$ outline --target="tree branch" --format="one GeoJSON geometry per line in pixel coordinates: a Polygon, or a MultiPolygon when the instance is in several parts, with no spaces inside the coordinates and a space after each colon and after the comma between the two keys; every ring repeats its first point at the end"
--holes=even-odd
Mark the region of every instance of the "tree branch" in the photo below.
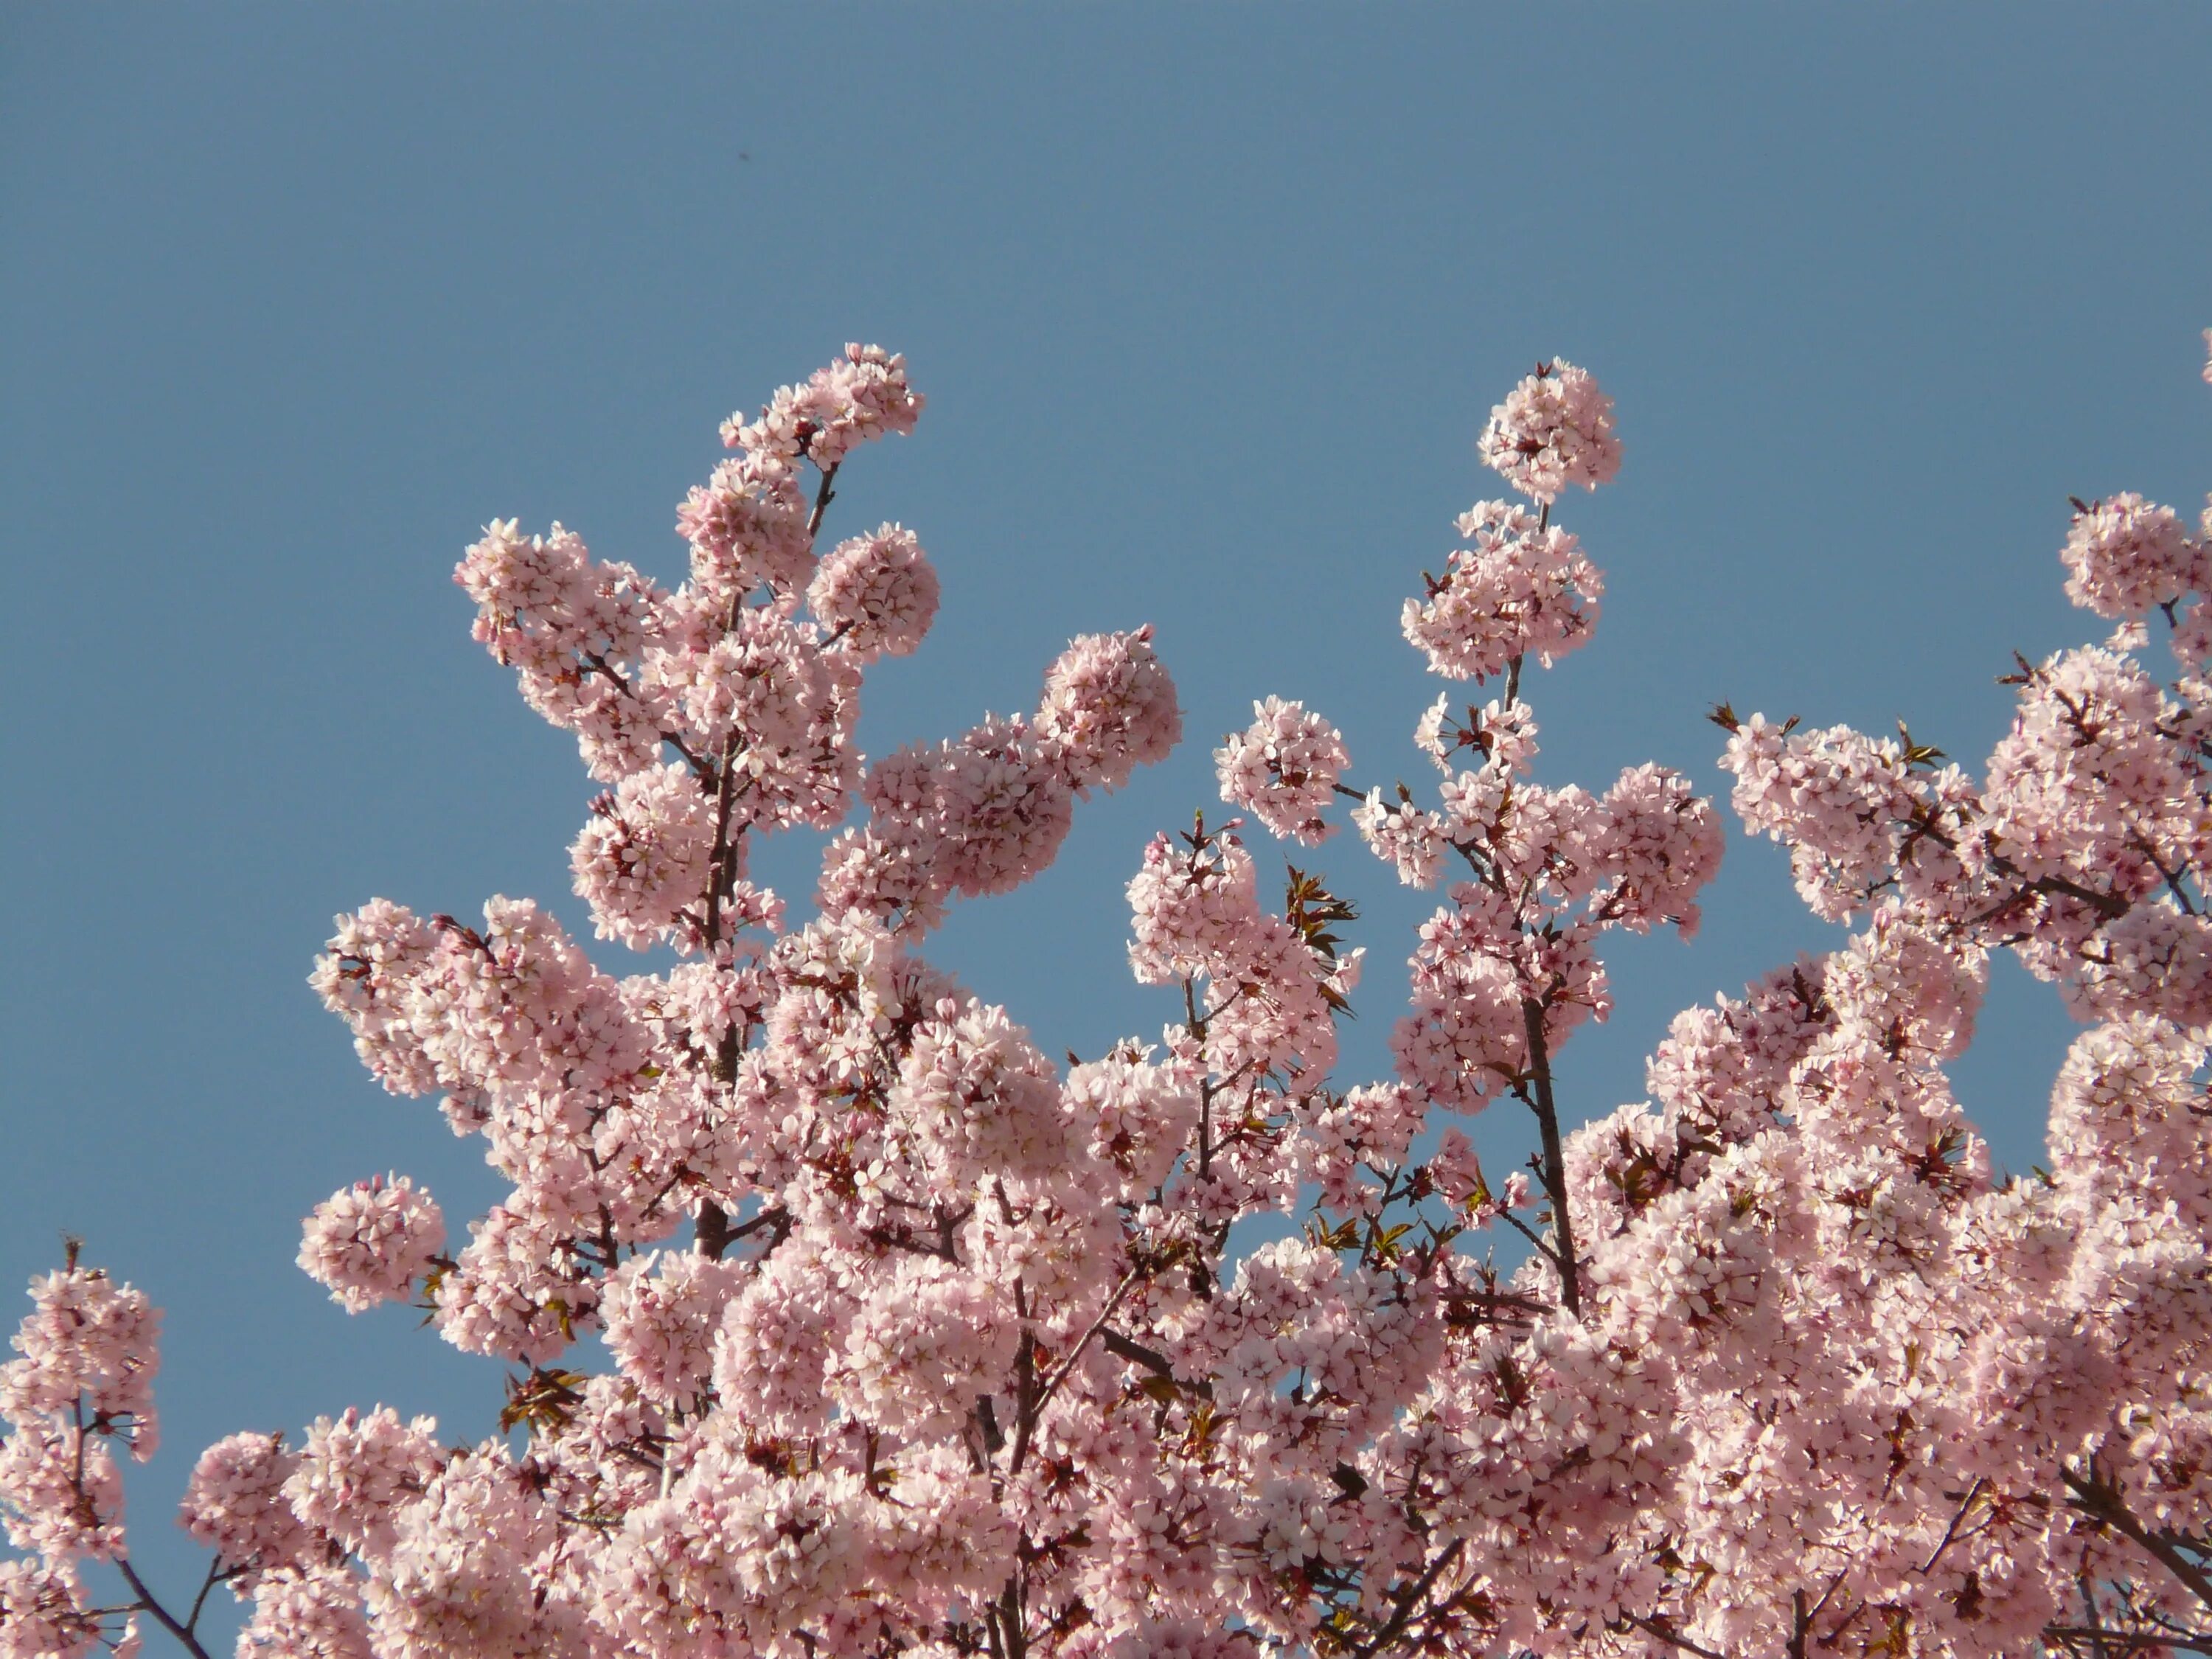
{"type": "Polygon", "coordinates": [[[1370,1642],[1356,1650],[1357,1659],[1370,1659],[1398,1638],[1413,1620],[1415,1607],[1425,1600],[1442,1573],[1455,1560],[1464,1547],[1464,1539],[1455,1539],[1443,1550],[1416,1582],[1401,1596],[1395,1611],[1380,1632],[1370,1642]]]}
{"type": "Polygon", "coordinates": [[[2081,1477],[2062,1463],[2059,1472],[2063,1481],[2075,1496],[2075,1508],[2122,1534],[2157,1559],[2209,1609],[2212,1609],[2212,1580],[2168,1540],[2148,1532],[2127,1508],[2117,1490],[2109,1485],[2081,1477]]]}
{"type": "Polygon", "coordinates": [[[1562,1302],[1571,1314],[1580,1317],[1581,1305],[1577,1253],[1573,1236],[1564,1167],[1563,1143],[1555,1103],[1544,1028],[1544,1005],[1534,997],[1524,997],[1522,1003],[1531,1070],[1535,1086],[1533,1105],[1542,1139],[1543,1181],[1553,1206],[1555,1248],[1552,1253],[1561,1279],[1562,1302]]]}
{"type": "Polygon", "coordinates": [[[179,1621],[161,1604],[138,1575],[127,1557],[118,1554],[113,1562],[139,1600],[140,1606],[150,1614],[198,1659],[210,1659],[209,1655],[189,1625],[179,1621]]]}

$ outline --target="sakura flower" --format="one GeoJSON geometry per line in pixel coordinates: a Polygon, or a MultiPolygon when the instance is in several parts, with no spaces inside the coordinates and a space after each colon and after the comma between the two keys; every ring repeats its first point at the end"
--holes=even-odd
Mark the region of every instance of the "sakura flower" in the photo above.
{"type": "Polygon", "coordinates": [[[32,1279],[32,1310],[21,1322],[10,1343],[21,1357],[0,1368],[0,1414],[23,1429],[34,1426],[41,1418],[71,1414],[81,1401],[94,1417],[114,1422],[140,1462],[151,1455],[158,1440],[151,1383],[159,1366],[158,1340],[161,1316],[143,1292],[115,1282],[101,1269],[71,1267],[32,1279]]]}
{"type": "Polygon", "coordinates": [[[254,1612],[239,1637],[239,1659],[370,1659],[373,1652],[361,1603],[361,1583],[343,1567],[321,1566],[302,1570],[286,1570],[262,1576],[253,1588],[254,1612]]]}
{"type": "Polygon", "coordinates": [[[2177,599],[2203,580],[2204,552],[2189,540],[2179,516],[2170,507],[2153,504],[2130,491],[2078,508],[2061,557],[2069,573],[2066,592],[2073,602],[2106,617],[2138,617],[2177,599]]]}
{"type": "MultiPolygon", "coordinates": [[[[209,1447],[196,1463],[179,1512],[179,1523],[198,1541],[211,1547],[224,1565],[257,1574],[296,1564],[312,1540],[285,1497],[285,1485],[298,1467],[299,1455],[284,1446],[282,1434],[242,1433],[229,1436],[209,1447]]],[[[252,1586],[249,1579],[234,1582],[242,1594],[252,1586]]]]}
{"type": "Polygon", "coordinates": [[[1478,445],[1483,460],[1530,497],[1549,504],[1574,485],[1594,489],[1618,474],[1621,449],[1614,430],[1612,401],[1587,372],[1563,360],[1554,360],[1523,380],[1492,412],[1478,445]]]}
{"type": "Polygon", "coordinates": [[[1407,639],[1427,655],[1432,671],[1452,678],[1490,678],[1529,654],[1547,666],[1584,642],[1595,625],[1603,580],[1572,535],[1508,502],[1486,501],[1462,516],[1458,527],[1469,544],[1452,553],[1443,580],[1431,579],[1425,599],[1406,600],[1401,622],[1407,639]]]}
{"type": "Polygon", "coordinates": [[[939,580],[913,532],[888,523],[872,534],[842,543],[824,558],[808,589],[808,604],[817,620],[848,650],[865,661],[881,654],[908,655],[918,647],[934,617],[939,598],[939,580]]]}
{"type": "Polygon", "coordinates": [[[383,1302],[405,1299],[444,1247],[446,1233],[442,1212],[427,1191],[418,1191],[408,1177],[373,1177],[339,1192],[317,1207],[307,1222],[298,1261],[303,1271],[331,1291],[331,1298],[353,1313],[383,1302]]]}
{"type": "Polygon", "coordinates": [[[1275,834],[1316,845],[1333,830],[1320,815],[1329,804],[1349,758],[1340,732],[1301,704],[1272,697],[1254,703],[1255,721],[1244,732],[1231,734],[1214,755],[1223,800],[1251,811],[1275,834]]]}
{"type": "Polygon", "coordinates": [[[1058,746],[1079,793],[1096,784],[1110,791],[1122,787],[1136,765],[1152,763],[1163,757],[1182,737],[1181,715],[1173,684],[1152,648],[1152,629],[1148,625],[1129,633],[1081,636],[1050,667],[1034,728],[1042,740],[1058,746]]]}

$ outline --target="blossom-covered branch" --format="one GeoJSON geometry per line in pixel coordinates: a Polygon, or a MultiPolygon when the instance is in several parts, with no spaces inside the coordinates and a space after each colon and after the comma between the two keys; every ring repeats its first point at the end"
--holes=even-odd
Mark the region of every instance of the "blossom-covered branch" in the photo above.
{"type": "Polygon", "coordinates": [[[2212,1642],[2212,928],[2204,878],[2212,844],[2211,533],[2132,495],[2077,503],[2063,554],[2068,593],[2118,630],[2012,675],[2019,715],[1978,777],[1926,744],[1718,712],[1744,825],[1785,842],[1807,902],[1853,936],[1675,1020],[1647,1071],[1651,1099],[1606,1111],[1581,1097],[1564,1045],[1612,1007],[1601,945],[1619,932],[1692,931],[1722,848],[1712,805],[1666,768],[1632,766],[1601,791],[1540,780],[1533,677],[1594,641],[1603,576],[1554,509],[1621,465],[1613,403],[1583,368],[1546,362],[1493,410],[1477,451],[1525,501],[1479,501],[1401,615],[1405,636],[1447,682],[1502,683],[1482,703],[1441,696],[1413,726],[1435,788],[1355,784],[1345,737],[1320,713],[1275,695],[1214,756],[1231,817],[1152,840],[1129,884],[1132,972],[1161,991],[1164,1030],[1064,1066],[925,954],[952,904],[1018,887],[1053,860],[1081,802],[1170,750],[1182,714],[1148,628],[1079,637],[1045,671],[1035,706],[871,761],[855,736],[868,668],[921,646],[940,593],[916,533],[894,523],[820,546],[842,470],[923,411],[900,357],[860,345],[723,430],[730,454],[678,510],[690,568],[671,589],[562,530],[493,522],[459,567],[483,641],[597,781],[570,866],[600,939],[674,964],[617,977],[532,902],[495,896],[470,921],[375,898],[341,918],[311,981],[378,1080],[481,1140],[507,1195],[461,1231],[413,1180],[371,1174],[307,1218],[298,1261],[346,1310],[411,1301],[447,1342],[514,1366],[493,1433],[459,1441],[380,1407],[220,1439],[196,1463],[179,1519],[210,1558],[191,1604],[158,1601],[126,1552],[120,1461],[154,1451],[156,1315],[144,1295],[76,1261],[42,1279],[2,1371],[0,1659],[131,1659],[143,1615],[202,1659],[201,1616],[219,1584],[248,1602],[240,1659],[1261,1659],[1261,1656],[1763,1659],[2203,1652],[2212,1642]],[[2047,1173],[2000,1178],[1949,1083],[1999,951],[2057,985],[2082,1027],[2052,1091],[2047,1173]],[[1279,874],[1258,831],[1317,847],[1344,804],[1369,851],[1442,902],[1419,929],[1387,1080],[1340,1081],[1336,1025],[1361,984],[1356,912],[1303,852],[1279,874]],[[803,826],[830,832],[807,917],[750,875],[759,839],[803,826]],[[1492,1184],[1459,1122],[1506,1099],[1530,1114],[1533,1167],[1492,1184]],[[1302,1231],[1241,1252],[1239,1226],[1290,1213],[1302,1231]]]}

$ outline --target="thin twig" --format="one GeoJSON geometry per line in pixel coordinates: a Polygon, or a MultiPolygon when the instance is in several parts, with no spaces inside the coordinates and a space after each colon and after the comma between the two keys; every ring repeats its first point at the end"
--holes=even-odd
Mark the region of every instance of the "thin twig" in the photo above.
{"type": "Polygon", "coordinates": [[[1986,1484],[1985,1479],[1978,1477],[1964,1496],[1942,1538],[1925,1564],[1917,1571],[1923,1577],[1932,1571],[1942,1555],[1957,1536],[1959,1528],[1969,1510],[1986,1484]]]}
{"type": "Polygon", "coordinates": [[[1464,1539],[1455,1539],[1443,1550],[1414,1584],[1401,1596],[1395,1613],[1373,1639],[1356,1651],[1357,1659],[1370,1659],[1397,1638],[1413,1620],[1414,1607],[1425,1599],[1438,1578],[1463,1550],[1464,1539]]]}
{"type": "Polygon", "coordinates": [[[2209,1608],[2212,1608],[2212,1580],[2167,1540],[2148,1531],[2127,1508],[2117,1491],[2105,1484],[2083,1478],[2062,1464],[2060,1476],[2076,1498],[2075,1508],[2132,1540],[2165,1566],[2209,1608]]]}
{"type": "Polygon", "coordinates": [[[1101,1330],[1139,1276],[1139,1270],[1132,1266],[1109,1297],[1104,1307],[1080,1337],[1065,1358],[1052,1372],[1037,1396],[1035,1410],[1040,1414],[1058,1388],[1076,1364],[1091,1340],[1101,1330]]]}
{"type": "Polygon", "coordinates": [[[1622,1620],[1671,1645],[1704,1659],[1727,1659],[1727,1655],[1708,1648],[1677,1633],[1656,1620],[1637,1614],[1622,1613],[1622,1620]]]}
{"type": "Polygon", "coordinates": [[[1544,1024],[1544,1005],[1534,997],[1523,997],[1522,1006],[1535,1094],[1533,1104],[1542,1139],[1544,1185],[1552,1201],[1555,1243],[1553,1255],[1560,1277],[1563,1304],[1570,1313],[1579,1318],[1581,1305],[1577,1254],[1572,1231],[1564,1164],[1563,1143],[1553,1093],[1544,1024]]]}
{"type": "Polygon", "coordinates": [[[161,1604],[137,1574],[127,1557],[118,1554],[113,1561],[139,1600],[140,1606],[149,1613],[198,1659],[210,1659],[191,1627],[179,1621],[161,1604]]]}
{"type": "Polygon", "coordinates": [[[2110,1646],[2127,1648],[2166,1647],[2199,1654],[2212,1654],[2212,1632],[2130,1632],[2114,1631],[2094,1626],[2045,1626],[2040,1634],[2045,1640],[2087,1641],[2100,1648],[2110,1646]]]}

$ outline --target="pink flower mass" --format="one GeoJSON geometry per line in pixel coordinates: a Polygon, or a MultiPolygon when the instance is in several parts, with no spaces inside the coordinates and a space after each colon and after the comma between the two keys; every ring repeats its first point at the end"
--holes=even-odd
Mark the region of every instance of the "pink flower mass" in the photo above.
{"type": "Polygon", "coordinates": [[[2204,532],[2132,493],[2081,504],[2059,549],[2067,596],[2120,631],[2011,673],[2015,718],[1978,773],[1913,741],[1717,710],[1737,818],[1787,848],[1802,900],[1849,939],[1677,1018],[1648,1066],[1650,1099],[1574,1122],[1559,1086],[1568,1039],[1613,1007],[1605,953],[1620,933],[1693,932],[1723,846],[1720,811],[1678,773],[1645,763],[1588,787],[1541,781],[1530,678],[1593,637],[1603,576],[1553,507],[1620,469],[1613,405],[1587,370],[1551,361],[1496,406],[1479,451],[1523,500],[1476,502],[1401,623],[1447,691],[1413,726],[1423,787],[1356,767],[1342,730],[1274,694],[1213,755],[1228,817],[1153,838],[1127,881],[1131,972],[1159,992],[1163,1029],[1065,1064],[927,954],[954,904],[1019,887],[1051,864],[1082,805],[1170,751],[1183,715],[1151,629],[1082,635],[1036,672],[1035,705],[870,760],[855,745],[867,672],[921,646],[941,591],[918,536],[895,522],[823,545],[836,480],[924,411],[902,357],[859,344],[722,431],[732,453],[677,510],[690,571],[671,589],[571,533],[493,521],[457,568],[483,643],[596,781],[569,865],[597,934],[652,969],[617,976],[533,902],[495,896],[468,920],[374,898],[340,918],[309,980],[378,1081],[479,1139],[504,1195],[461,1227],[403,1176],[342,1189],[306,1218],[298,1263],[346,1310],[411,1302],[444,1340],[514,1368],[499,1433],[471,1443],[381,1407],[230,1434],[199,1454],[178,1520],[210,1559],[198,1600],[145,1583],[131,1559],[124,1464],[155,1453],[159,1316],[147,1295],[76,1260],[37,1279],[0,1381],[0,1659],[129,1658],[148,1634],[207,1659],[199,1613],[218,1584],[245,1605],[240,1659],[1261,1659],[1261,1656],[1787,1659],[2212,1652],[2212,706],[2204,532]],[[2002,1179],[1949,1083],[2000,952],[2059,988],[2081,1029],[2051,1094],[2049,1170],[2002,1179]],[[1361,982],[1352,908],[1267,841],[1316,844],[1344,824],[1425,904],[1386,1079],[1337,1080],[1338,1032],[1361,982]],[[1526,1114],[1540,1146],[1528,1170],[1486,1174],[1461,1121],[1493,1108],[1526,1114]],[[799,827],[828,836],[811,896],[759,885],[756,844],[799,827]],[[1300,1231],[1250,1249],[1239,1225],[1291,1214],[1300,1231]]]}

